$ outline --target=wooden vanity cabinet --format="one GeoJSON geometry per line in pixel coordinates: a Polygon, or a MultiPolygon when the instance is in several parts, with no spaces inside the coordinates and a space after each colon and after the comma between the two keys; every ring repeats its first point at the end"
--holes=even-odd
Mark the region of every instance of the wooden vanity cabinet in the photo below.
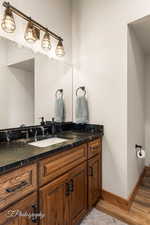
{"type": "Polygon", "coordinates": [[[0,178],[0,225],[31,225],[35,224],[40,225],[78,225],[87,213],[99,199],[101,195],[102,184],[101,179],[101,166],[102,150],[101,139],[98,139],[71,149],[61,153],[58,153],[45,159],[41,160],[36,164],[27,166],[3,175],[0,178]],[[35,217],[21,216],[9,217],[9,213],[14,213],[18,210],[23,213],[37,213],[37,209],[45,216],[38,221],[35,217]]]}

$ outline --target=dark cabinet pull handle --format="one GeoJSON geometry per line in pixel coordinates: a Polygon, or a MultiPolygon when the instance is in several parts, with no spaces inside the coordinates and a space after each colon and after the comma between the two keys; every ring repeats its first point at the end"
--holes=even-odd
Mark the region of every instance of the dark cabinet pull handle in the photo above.
{"type": "Polygon", "coordinates": [[[66,192],[65,193],[67,197],[68,195],[69,197],[70,193],[74,191],[74,183],[72,178],[69,183],[66,183],[66,192]]]}
{"type": "Polygon", "coordinates": [[[74,183],[72,178],[71,181],[69,183],[69,192],[73,192],[74,190],[74,183]]]}
{"type": "Polygon", "coordinates": [[[6,192],[11,193],[16,191],[22,188],[27,185],[29,184],[25,181],[22,181],[20,184],[16,185],[13,187],[8,188],[7,187],[6,192]]]}
{"type": "Polygon", "coordinates": [[[93,176],[93,167],[89,167],[89,176],[93,176]]]}
{"type": "Polygon", "coordinates": [[[38,209],[37,205],[32,205],[33,211],[33,216],[31,217],[31,221],[34,223],[38,223],[38,217],[37,212],[38,214],[38,209]]]}

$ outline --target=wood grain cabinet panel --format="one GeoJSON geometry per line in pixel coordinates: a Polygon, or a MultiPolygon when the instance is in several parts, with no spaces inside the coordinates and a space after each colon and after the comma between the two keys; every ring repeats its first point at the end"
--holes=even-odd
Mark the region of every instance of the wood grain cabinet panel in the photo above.
{"type": "Polygon", "coordinates": [[[89,160],[88,161],[88,205],[89,209],[93,207],[94,205],[99,199],[101,195],[102,188],[101,179],[101,157],[102,156],[98,155],[93,158],[89,160]]]}
{"type": "Polygon", "coordinates": [[[37,168],[35,164],[33,165],[32,165],[18,169],[14,171],[1,176],[0,177],[0,210],[1,210],[11,204],[17,200],[18,200],[37,189],[37,168]]]}
{"type": "Polygon", "coordinates": [[[32,193],[34,194],[30,194],[27,198],[26,196],[23,200],[21,200],[17,203],[8,208],[4,211],[0,213],[0,225],[33,225],[38,223],[38,221],[34,219],[38,219],[36,218],[34,218],[32,214],[34,213],[34,207],[38,206],[37,205],[37,193],[32,193]],[[26,217],[25,215],[26,213],[26,217]],[[28,215],[30,216],[27,216],[28,215]]]}
{"type": "Polygon", "coordinates": [[[71,225],[79,224],[79,222],[83,219],[87,212],[87,163],[85,162],[80,165],[72,170],[69,174],[69,178],[71,186],[70,197],[70,217],[71,225]]]}
{"type": "Polygon", "coordinates": [[[93,157],[98,154],[100,154],[101,150],[102,150],[101,139],[99,138],[93,141],[89,142],[88,147],[88,159],[92,158],[93,157]]]}
{"type": "Polygon", "coordinates": [[[87,165],[86,163],[82,163],[82,164],[72,170],[59,178],[51,182],[40,189],[40,205],[42,213],[46,215],[45,216],[41,221],[40,225],[48,225],[46,224],[55,225],[74,225],[79,223],[87,213],[87,165]]]}
{"type": "Polygon", "coordinates": [[[68,178],[68,174],[66,174],[64,175],[52,182],[46,185],[42,188],[40,190],[40,208],[41,212],[46,216],[40,221],[40,225],[69,225],[69,201],[68,178]]]}
{"type": "Polygon", "coordinates": [[[39,180],[40,186],[41,186],[53,180],[61,175],[66,172],[78,165],[84,161],[87,160],[87,146],[88,145],[84,144],[80,146],[79,146],[62,153],[56,154],[56,155],[45,159],[40,161],[39,164],[39,180]]]}

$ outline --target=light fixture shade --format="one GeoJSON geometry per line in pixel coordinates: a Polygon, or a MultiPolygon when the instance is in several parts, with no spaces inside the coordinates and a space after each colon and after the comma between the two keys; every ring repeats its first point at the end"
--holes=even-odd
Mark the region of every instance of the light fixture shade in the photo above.
{"type": "Polygon", "coordinates": [[[12,11],[8,8],[6,8],[2,22],[1,26],[4,31],[8,33],[12,33],[16,30],[16,26],[14,18],[12,11]]]}
{"type": "Polygon", "coordinates": [[[51,48],[51,43],[50,36],[48,32],[46,32],[43,37],[43,39],[41,45],[44,50],[50,50],[51,48]]]}
{"type": "Polygon", "coordinates": [[[32,43],[36,42],[40,37],[40,31],[35,27],[31,21],[29,21],[27,25],[27,26],[24,37],[27,42],[32,43]]]}
{"type": "Polygon", "coordinates": [[[56,55],[60,57],[64,56],[65,54],[64,48],[63,44],[61,40],[59,40],[56,48],[56,55]]]}

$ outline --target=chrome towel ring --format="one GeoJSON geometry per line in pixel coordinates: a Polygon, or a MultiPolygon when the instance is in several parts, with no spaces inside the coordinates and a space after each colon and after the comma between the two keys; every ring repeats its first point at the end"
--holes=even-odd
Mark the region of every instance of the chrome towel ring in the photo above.
{"type": "Polygon", "coordinates": [[[86,94],[86,90],[84,86],[80,86],[82,87],[78,87],[76,91],[76,96],[78,96],[78,91],[81,90],[84,92],[84,97],[86,94]]]}

